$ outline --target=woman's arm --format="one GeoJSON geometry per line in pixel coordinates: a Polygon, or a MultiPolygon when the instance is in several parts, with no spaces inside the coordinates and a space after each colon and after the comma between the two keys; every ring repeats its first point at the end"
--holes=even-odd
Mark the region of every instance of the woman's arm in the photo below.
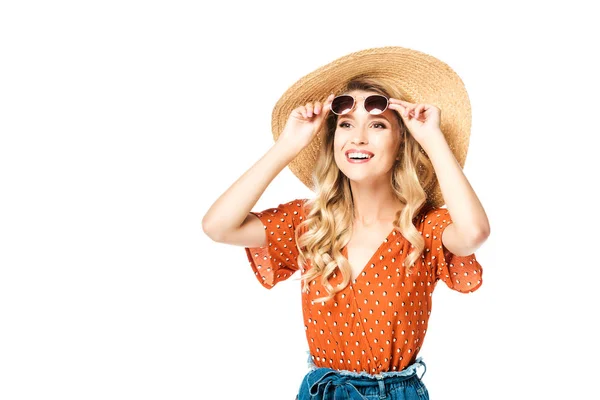
{"type": "Polygon", "coordinates": [[[263,246],[266,242],[263,225],[258,218],[254,216],[250,212],[273,179],[294,159],[298,152],[292,147],[281,141],[277,141],[267,152],[264,156],[260,159],[225,191],[212,205],[202,219],[202,227],[205,234],[215,241],[243,246],[263,246]]]}
{"type": "Polygon", "coordinates": [[[202,227],[206,235],[215,241],[247,247],[257,247],[266,245],[266,239],[263,225],[259,219],[250,212],[273,179],[309,144],[321,128],[328,114],[333,95],[330,95],[324,103],[316,102],[297,107],[291,112],[287,122],[277,141],[268,152],[224,192],[209,209],[202,220],[202,227]]]}
{"type": "Polygon", "coordinates": [[[439,183],[442,194],[453,223],[445,229],[443,236],[443,245],[451,252],[457,255],[468,255],[474,253],[488,237],[490,232],[489,222],[484,209],[445,139],[444,134],[440,131],[435,134],[431,134],[427,141],[423,143],[423,147],[432,163],[439,183]]]}

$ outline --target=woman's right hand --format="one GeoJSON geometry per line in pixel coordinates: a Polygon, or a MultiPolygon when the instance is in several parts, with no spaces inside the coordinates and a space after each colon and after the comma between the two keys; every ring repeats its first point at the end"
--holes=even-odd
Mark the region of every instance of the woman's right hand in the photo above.
{"type": "Polygon", "coordinates": [[[330,111],[330,106],[334,96],[332,93],[323,104],[319,102],[310,103],[296,108],[291,112],[284,128],[277,141],[285,142],[288,146],[292,146],[299,152],[309,144],[319,131],[326,118],[330,111]]]}

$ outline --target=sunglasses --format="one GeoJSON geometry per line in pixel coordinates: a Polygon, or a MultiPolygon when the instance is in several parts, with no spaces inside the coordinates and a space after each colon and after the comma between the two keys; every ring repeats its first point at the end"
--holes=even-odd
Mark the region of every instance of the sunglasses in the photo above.
{"type": "MultiPolygon", "coordinates": [[[[371,95],[364,97],[363,108],[369,113],[373,115],[378,115],[383,113],[388,108],[389,102],[385,96],[376,94],[377,95],[371,95]]],[[[350,113],[354,108],[356,104],[356,99],[350,95],[341,95],[334,98],[330,106],[332,112],[337,115],[344,115],[350,113]]]]}

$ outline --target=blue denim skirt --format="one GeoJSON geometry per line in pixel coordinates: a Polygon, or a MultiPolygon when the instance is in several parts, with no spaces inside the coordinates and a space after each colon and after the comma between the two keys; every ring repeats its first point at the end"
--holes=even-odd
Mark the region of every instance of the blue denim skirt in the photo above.
{"type": "Polygon", "coordinates": [[[359,373],[343,370],[336,370],[328,368],[317,368],[312,364],[311,369],[305,376],[301,384],[296,400],[385,400],[429,400],[429,395],[427,389],[421,379],[424,375],[426,370],[425,364],[419,356],[415,362],[401,371],[384,372],[376,375],[371,375],[364,372],[359,373]],[[419,378],[417,371],[417,366],[423,366],[423,373],[419,378]]]}

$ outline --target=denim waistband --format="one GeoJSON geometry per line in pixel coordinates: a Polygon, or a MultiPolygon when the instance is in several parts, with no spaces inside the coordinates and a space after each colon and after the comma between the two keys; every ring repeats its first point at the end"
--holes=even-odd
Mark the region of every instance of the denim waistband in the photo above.
{"type": "MultiPolygon", "coordinates": [[[[374,379],[379,379],[391,376],[407,376],[411,375],[416,374],[418,366],[423,366],[424,369],[423,372],[419,378],[422,379],[425,374],[426,370],[426,365],[422,358],[423,357],[417,357],[414,363],[409,365],[400,371],[388,371],[377,374],[370,374],[363,371],[359,372],[355,372],[346,370],[336,370],[337,373],[348,376],[353,377],[366,377],[374,379]]],[[[311,371],[320,368],[315,365],[309,352],[308,353],[308,358],[307,360],[308,366],[311,371]]]]}
{"type": "MultiPolygon", "coordinates": [[[[310,371],[304,379],[298,398],[300,400],[307,400],[315,398],[322,399],[343,399],[361,400],[365,399],[356,387],[375,386],[379,386],[380,398],[385,398],[385,389],[387,385],[409,380],[414,377],[418,377],[416,369],[420,366],[424,366],[424,370],[419,380],[423,377],[426,371],[426,365],[420,356],[415,360],[416,361],[400,371],[388,371],[375,374],[369,374],[363,371],[359,372],[355,372],[346,370],[336,370],[329,368],[316,367],[309,356],[309,365],[310,371]]],[[[420,387],[419,390],[425,390],[420,387]]]]}

